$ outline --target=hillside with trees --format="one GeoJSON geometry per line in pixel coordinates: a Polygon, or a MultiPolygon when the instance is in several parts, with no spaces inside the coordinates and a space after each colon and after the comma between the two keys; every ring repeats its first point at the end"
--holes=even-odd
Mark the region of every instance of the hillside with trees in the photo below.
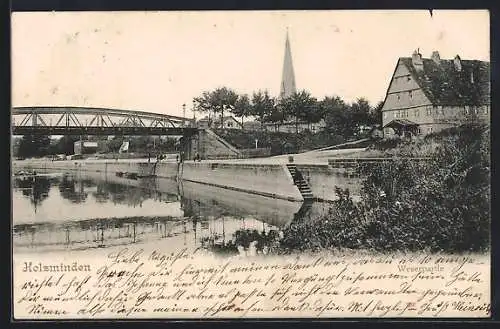
{"type": "Polygon", "coordinates": [[[323,147],[342,143],[347,141],[367,137],[363,127],[374,127],[381,123],[381,111],[383,102],[373,105],[363,98],[359,98],[351,103],[346,102],[337,96],[329,96],[319,100],[303,89],[288,97],[281,99],[271,97],[267,91],[258,90],[251,95],[238,93],[228,87],[222,87],[211,91],[204,91],[201,96],[194,98],[194,110],[199,113],[198,117],[205,115],[210,126],[222,137],[232,144],[241,149],[254,148],[256,139],[259,147],[270,148],[272,154],[282,154],[288,151],[295,152],[323,147]],[[240,120],[242,126],[246,119],[256,120],[260,125],[259,129],[248,130],[224,129],[218,125],[222,116],[232,115],[240,120]],[[285,123],[295,126],[294,133],[280,132],[277,127],[285,123]],[[313,131],[310,125],[323,122],[324,128],[319,131],[313,131]],[[299,129],[299,123],[307,125],[308,129],[299,129]],[[266,124],[269,129],[264,129],[266,124]]]}

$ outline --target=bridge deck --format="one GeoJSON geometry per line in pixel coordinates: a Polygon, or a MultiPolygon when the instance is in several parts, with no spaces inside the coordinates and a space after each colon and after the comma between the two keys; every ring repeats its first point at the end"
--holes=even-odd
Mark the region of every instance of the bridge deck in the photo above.
{"type": "Polygon", "coordinates": [[[151,135],[164,136],[168,135],[173,136],[193,136],[198,130],[197,128],[187,127],[62,127],[40,126],[14,126],[12,129],[12,135],[76,135],[74,136],[83,135],[145,135],[151,135]]]}

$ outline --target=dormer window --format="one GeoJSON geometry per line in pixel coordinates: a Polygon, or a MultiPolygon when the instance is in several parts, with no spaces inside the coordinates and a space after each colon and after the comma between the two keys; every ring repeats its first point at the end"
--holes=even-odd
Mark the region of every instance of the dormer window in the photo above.
{"type": "Polygon", "coordinates": [[[400,101],[400,94],[397,94],[397,100],[400,101]]]}
{"type": "Polygon", "coordinates": [[[413,96],[412,91],[409,91],[408,93],[410,98],[414,97],[413,96]]]}
{"type": "Polygon", "coordinates": [[[411,81],[411,77],[409,76],[407,76],[407,82],[410,82],[411,81]]]}

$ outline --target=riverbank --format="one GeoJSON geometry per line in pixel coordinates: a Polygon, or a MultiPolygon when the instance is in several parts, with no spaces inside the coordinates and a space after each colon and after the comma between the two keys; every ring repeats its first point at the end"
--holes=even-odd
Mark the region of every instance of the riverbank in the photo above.
{"type": "MultiPolygon", "coordinates": [[[[64,161],[32,160],[12,161],[13,172],[21,169],[44,170],[55,170],[80,172],[100,172],[108,176],[114,176],[118,173],[129,173],[139,176],[154,176],[162,178],[198,183],[214,187],[296,202],[304,202],[304,197],[286,165],[288,158],[282,157],[271,157],[273,158],[248,160],[216,160],[199,162],[188,161],[181,164],[171,161],[156,163],[143,158],[129,161],[121,160],[84,160],[64,161]]],[[[349,188],[353,196],[359,195],[360,189],[360,179],[352,176],[347,169],[330,167],[327,162],[323,163],[299,161],[294,163],[298,171],[300,171],[313,196],[314,200],[323,201],[336,201],[335,187],[349,188]]]]}

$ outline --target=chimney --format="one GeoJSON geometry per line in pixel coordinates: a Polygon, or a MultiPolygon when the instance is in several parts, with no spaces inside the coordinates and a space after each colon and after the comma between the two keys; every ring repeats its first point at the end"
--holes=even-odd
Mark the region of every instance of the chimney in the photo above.
{"type": "Polygon", "coordinates": [[[459,56],[460,55],[456,55],[453,61],[454,63],[455,69],[460,72],[462,69],[461,60],[459,56]]]}
{"type": "Polygon", "coordinates": [[[433,51],[431,57],[431,58],[435,63],[439,65],[440,63],[440,56],[438,51],[433,51]]]}
{"type": "Polygon", "coordinates": [[[421,54],[420,54],[417,50],[413,52],[412,57],[412,63],[416,70],[418,71],[423,70],[423,63],[421,54]]]}

